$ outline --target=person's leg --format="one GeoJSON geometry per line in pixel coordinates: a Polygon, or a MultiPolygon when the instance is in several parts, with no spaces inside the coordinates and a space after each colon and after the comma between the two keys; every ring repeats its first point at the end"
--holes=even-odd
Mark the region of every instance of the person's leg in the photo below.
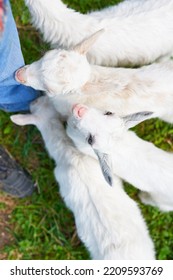
{"type": "Polygon", "coordinates": [[[13,16],[11,10],[10,5],[8,0],[6,2],[7,5],[6,10],[6,21],[4,27],[3,33],[0,39],[0,109],[10,112],[24,111],[29,110],[29,103],[40,95],[40,93],[29,87],[20,84],[15,80],[14,75],[15,71],[19,68],[24,65],[24,61],[23,56],[21,50],[18,34],[13,16]]]}
{"type": "MultiPolygon", "coordinates": [[[[14,78],[14,72],[20,67],[24,65],[24,62],[20,46],[19,38],[8,0],[3,2],[0,0],[1,6],[1,15],[0,58],[0,109],[6,111],[13,112],[29,110],[29,103],[40,95],[40,93],[31,88],[21,85],[16,82],[14,78]],[[4,24],[3,20],[3,12],[4,10],[2,4],[6,3],[6,20],[4,24]]],[[[0,145],[0,191],[3,191],[13,196],[21,198],[32,194],[36,186],[32,181],[31,177],[24,169],[20,167],[12,157],[6,150],[5,148],[0,145]]]]}
{"type": "Polygon", "coordinates": [[[25,196],[30,196],[36,188],[36,184],[34,184],[30,175],[27,171],[20,167],[16,161],[13,158],[6,150],[5,148],[0,145],[0,191],[3,191],[15,197],[22,198],[27,197],[25,196]]]}

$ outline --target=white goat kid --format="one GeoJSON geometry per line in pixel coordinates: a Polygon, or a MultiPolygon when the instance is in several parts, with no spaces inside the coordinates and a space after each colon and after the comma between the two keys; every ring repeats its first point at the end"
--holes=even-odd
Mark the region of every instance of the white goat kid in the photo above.
{"type": "Polygon", "coordinates": [[[93,149],[98,156],[103,173],[107,182],[111,182],[112,173],[115,174],[124,180],[141,190],[140,194],[140,198],[144,203],[159,207],[163,211],[173,211],[173,154],[164,151],[156,147],[152,144],[139,138],[134,132],[127,129],[150,117],[151,113],[149,112],[142,112],[126,116],[121,118],[110,112],[103,114],[101,111],[78,104],[73,109],[73,114],[69,121],[68,132],[73,140],[76,144],[79,150],[94,156],[93,149]],[[87,145],[86,140],[87,140],[90,145],[87,145]]]}
{"type": "Polygon", "coordinates": [[[114,188],[108,188],[102,174],[97,160],[83,154],[75,148],[72,142],[67,136],[63,126],[54,108],[46,97],[41,97],[36,102],[31,105],[31,110],[32,114],[26,115],[16,115],[11,117],[14,122],[20,125],[33,124],[37,126],[43,137],[47,149],[50,155],[55,161],[56,165],[55,172],[55,176],[60,186],[60,192],[66,203],[74,215],[78,233],[79,236],[86,246],[94,259],[154,259],[154,253],[153,244],[147,230],[146,225],[136,204],[133,200],[129,198],[122,188],[121,181],[116,177],[114,177],[114,188]]]}
{"type": "Polygon", "coordinates": [[[76,46],[71,51],[59,50],[52,50],[45,54],[40,60],[22,68],[16,72],[16,77],[17,81],[33,88],[40,90],[44,90],[51,99],[59,113],[66,117],[70,115],[72,106],[76,103],[81,103],[103,110],[107,110],[115,112],[119,115],[124,115],[134,113],[140,111],[150,111],[154,112],[153,117],[158,117],[169,122],[173,122],[173,61],[162,63],[158,63],[140,68],[136,69],[117,68],[111,68],[93,65],[89,64],[85,55],[97,39],[105,32],[102,30],[96,33],[76,46]]]}
{"type": "Polygon", "coordinates": [[[51,43],[55,47],[61,47],[67,49],[71,48],[86,37],[103,28],[107,29],[105,33],[92,48],[89,52],[87,56],[91,63],[96,64],[109,66],[142,65],[150,63],[162,57],[170,57],[173,52],[173,0],[135,0],[125,1],[117,5],[98,11],[87,14],[82,14],[70,9],[60,0],[24,0],[29,9],[32,16],[33,23],[43,34],[46,41],[51,43]]]}

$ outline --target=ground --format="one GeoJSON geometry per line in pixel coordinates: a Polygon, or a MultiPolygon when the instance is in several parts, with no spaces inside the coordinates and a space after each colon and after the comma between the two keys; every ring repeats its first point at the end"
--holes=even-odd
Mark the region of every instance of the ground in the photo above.
{"type": "MultiPolygon", "coordinates": [[[[11,115],[0,111],[0,144],[3,144],[19,163],[29,171],[38,185],[38,191],[34,193],[31,197],[23,199],[17,199],[11,198],[1,193],[0,198],[0,259],[62,259],[89,259],[89,255],[77,236],[73,215],[66,207],[58,192],[58,186],[54,178],[53,173],[54,164],[47,155],[40,135],[37,129],[32,126],[24,127],[19,127],[11,123],[9,116],[11,115]]],[[[164,260],[173,259],[173,213],[164,213],[151,206],[145,206],[141,204],[138,198],[138,191],[134,188],[126,184],[126,189],[131,197],[138,202],[148,226],[152,238],[156,248],[157,258],[164,260]]],[[[29,24],[29,14],[24,4],[23,0],[11,0],[13,10],[21,41],[22,49],[26,63],[30,63],[42,56],[49,46],[43,43],[42,36],[29,24]]],[[[173,126],[157,120],[149,120],[138,126],[135,130],[140,137],[152,142],[159,147],[168,151],[173,151],[173,126]]],[[[85,12],[110,5],[119,2],[115,0],[64,0],[69,6],[81,11],[85,12]]]]}
{"type": "Polygon", "coordinates": [[[6,259],[7,257],[7,253],[3,252],[3,249],[5,245],[9,245],[13,243],[14,242],[14,238],[12,233],[11,232],[11,231],[13,227],[10,221],[12,213],[16,206],[16,203],[14,199],[8,196],[4,195],[0,195],[0,260],[6,259]]]}

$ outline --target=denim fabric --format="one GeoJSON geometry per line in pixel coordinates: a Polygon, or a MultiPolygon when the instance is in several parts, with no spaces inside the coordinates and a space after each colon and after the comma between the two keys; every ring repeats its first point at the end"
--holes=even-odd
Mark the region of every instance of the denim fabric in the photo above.
{"type": "Polygon", "coordinates": [[[4,0],[0,0],[0,38],[1,36],[3,31],[4,25],[6,14],[6,1],[4,0]]]}
{"type": "Polygon", "coordinates": [[[6,19],[4,32],[0,39],[0,109],[10,112],[25,111],[29,111],[29,103],[40,95],[40,93],[29,87],[20,84],[14,79],[14,74],[16,70],[24,65],[24,62],[20,46],[20,43],[16,26],[12,14],[9,2],[9,0],[7,0],[7,19],[6,19]]]}

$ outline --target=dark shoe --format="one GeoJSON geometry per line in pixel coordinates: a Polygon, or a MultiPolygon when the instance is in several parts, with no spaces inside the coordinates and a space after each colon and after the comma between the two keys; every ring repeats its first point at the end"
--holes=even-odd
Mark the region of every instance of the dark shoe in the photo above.
{"type": "Polygon", "coordinates": [[[31,195],[36,188],[36,184],[33,183],[30,174],[18,165],[17,163],[7,151],[0,145],[0,190],[1,190],[11,195],[19,198],[23,198],[31,195]]]}

